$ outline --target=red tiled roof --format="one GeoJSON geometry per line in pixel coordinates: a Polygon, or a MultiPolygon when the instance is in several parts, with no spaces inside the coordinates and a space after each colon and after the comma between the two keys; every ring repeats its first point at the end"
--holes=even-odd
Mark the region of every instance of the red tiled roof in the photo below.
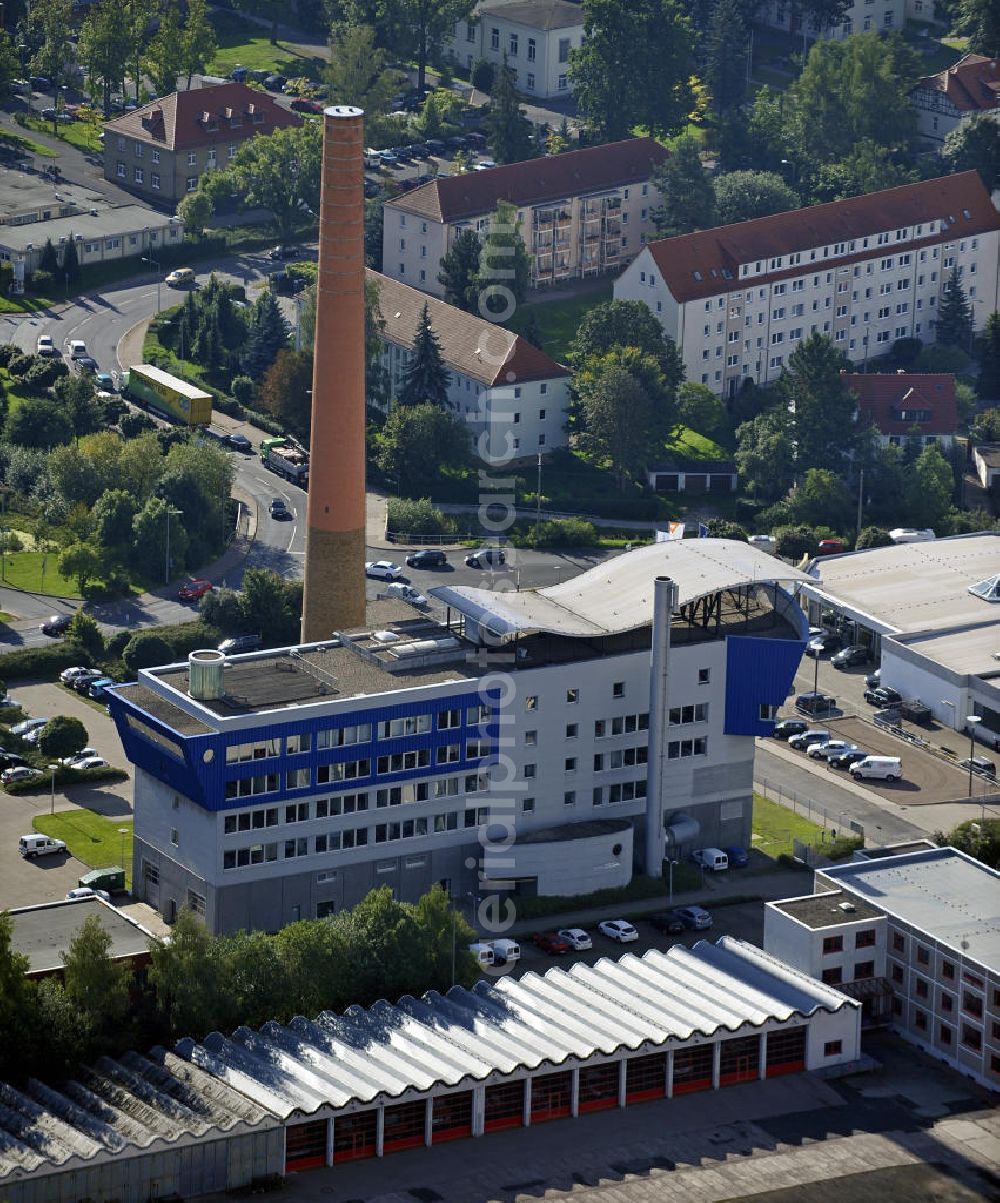
{"type": "Polygon", "coordinates": [[[857,262],[885,251],[907,250],[1000,229],[1000,218],[977,171],[968,171],[848,199],[800,209],[649,243],[648,248],[675,301],[685,302],[857,262]],[[945,221],[945,226],[936,233],[879,248],[873,242],[849,254],[811,260],[805,254],[800,264],[740,278],[740,265],[865,238],[881,232],[932,222],[945,221]]]}
{"type": "Polygon", "coordinates": [[[963,112],[970,112],[995,109],[1000,103],[1000,72],[997,60],[974,54],[966,54],[952,67],[935,75],[921,78],[911,91],[922,89],[943,92],[953,106],[963,112]]]}
{"type": "Polygon", "coordinates": [[[425,303],[445,362],[451,368],[489,387],[500,385],[563,378],[569,376],[569,371],[521,337],[503,327],[453,306],[367,268],[367,278],[377,284],[384,337],[397,345],[412,349],[425,303]]]}
{"type": "Polygon", "coordinates": [[[400,210],[439,222],[450,222],[485,215],[494,211],[500,199],[520,206],[549,202],[625,185],[648,181],[654,168],[666,160],[669,152],[652,138],[637,138],[496,167],[489,170],[439,178],[386,203],[400,210]]]}
{"type": "Polygon", "coordinates": [[[173,93],[105,123],[104,130],[159,145],[169,150],[184,151],[225,141],[238,142],[260,133],[269,133],[278,128],[301,126],[302,118],[278,105],[270,95],[242,84],[231,82],[203,88],[173,93]],[[257,123],[251,118],[258,113],[263,113],[264,121],[257,123]],[[206,129],[206,118],[218,126],[215,130],[206,129]],[[239,117],[240,124],[234,127],[229,124],[232,117],[239,117]]]}
{"type": "Polygon", "coordinates": [[[873,425],[884,435],[905,435],[918,426],[921,434],[954,435],[958,420],[954,374],[925,374],[899,372],[880,374],[843,374],[847,385],[858,399],[862,422],[873,425]],[[928,410],[931,416],[925,421],[902,420],[898,415],[905,410],[928,410]]]}

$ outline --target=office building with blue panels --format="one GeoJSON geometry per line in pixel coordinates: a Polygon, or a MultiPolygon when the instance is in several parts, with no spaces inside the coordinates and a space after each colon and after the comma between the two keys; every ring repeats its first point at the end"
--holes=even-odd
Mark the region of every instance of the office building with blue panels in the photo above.
{"type": "Polygon", "coordinates": [[[558,587],[527,593],[457,588],[434,589],[440,621],[392,601],[371,602],[365,629],[334,633],[329,641],[226,658],[216,651],[194,652],[187,663],[140,671],[138,682],[111,690],[111,711],[135,772],[134,890],[170,922],[183,905],[202,915],[213,932],[275,928],[351,906],[380,884],[411,901],[440,881],[455,898],[482,898],[489,893],[571,895],[628,883],[634,871],[659,871],[664,856],[682,857],[698,846],[750,843],[754,736],[768,733],[788,692],[804,645],[805,618],[792,592],[802,575],[747,544],[709,539],[652,545],[616,558],[558,587]],[[654,609],[654,595],[669,577],[673,614],[654,609]]]}

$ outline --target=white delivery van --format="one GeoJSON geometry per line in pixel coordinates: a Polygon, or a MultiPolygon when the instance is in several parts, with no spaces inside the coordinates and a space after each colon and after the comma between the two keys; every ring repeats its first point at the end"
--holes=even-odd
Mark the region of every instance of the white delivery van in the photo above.
{"type": "Polygon", "coordinates": [[[481,967],[490,966],[494,965],[494,952],[491,943],[471,943],[468,948],[475,958],[477,962],[481,967]]]}
{"type": "Polygon", "coordinates": [[[895,781],[901,779],[901,759],[897,757],[872,755],[850,765],[849,772],[857,779],[865,779],[895,781]]]}
{"type": "Polygon", "coordinates": [[[717,848],[710,847],[696,850],[693,854],[694,861],[705,869],[715,871],[727,870],[729,866],[727,853],[717,848]]]}
{"type": "Polygon", "coordinates": [[[88,353],[85,342],[79,339],[69,339],[66,344],[70,358],[74,360],[81,358],[86,357],[88,353]]]}
{"type": "Polygon", "coordinates": [[[29,835],[24,835],[19,838],[19,851],[22,857],[29,859],[44,855],[63,852],[67,849],[64,841],[43,835],[34,833],[29,835]]]}
{"type": "Polygon", "coordinates": [[[497,939],[492,942],[495,965],[511,964],[518,961],[521,955],[520,945],[514,940],[510,939],[497,939]]]}

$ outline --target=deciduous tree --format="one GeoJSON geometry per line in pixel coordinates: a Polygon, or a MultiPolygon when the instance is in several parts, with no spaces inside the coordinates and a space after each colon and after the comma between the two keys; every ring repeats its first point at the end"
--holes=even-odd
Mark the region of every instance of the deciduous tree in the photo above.
{"type": "Polygon", "coordinates": [[[22,403],[7,419],[7,438],[10,443],[26,447],[49,448],[70,442],[74,434],[71,416],[54,399],[46,398],[26,398],[22,403]]]}
{"type": "Polygon", "coordinates": [[[740,0],[716,0],[711,13],[705,44],[705,81],[711,93],[713,107],[720,116],[729,112],[742,103],[746,94],[746,72],[740,69],[746,59],[748,48],[748,31],[744,21],[740,0]]]}
{"type": "MultiPolygon", "coordinates": [[[[52,85],[54,109],[57,116],[61,103],[62,93],[61,89],[66,80],[67,69],[75,60],[76,48],[71,38],[72,28],[72,0],[35,0],[32,10],[32,21],[36,23],[40,34],[41,44],[31,59],[29,66],[32,72],[47,77],[52,85]]],[[[57,119],[53,116],[53,134],[57,128],[57,119]]]]}
{"type": "Polygon", "coordinates": [[[501,199],[492,217],[480,253],[477,281],[478,295],[477,309],[481,316],[501,323],[509,319],[515,306],[525,301],[530,279],[530,262],[520,230],[515,206],[501,199]]]}
{"type": "Polygon", "coordinates": [[[193,74],[203,72],[215,56],[218,48],[218,39],[207,9],[206,0],[187,0],[187,11],[182,32],[181,43],[180,71],[187,75],[187,85],[190,89],[193,74]]]}
{"type": "Polygon", "coordinates": [[[305,441],[309,439],[312,401],[313,355],[309,352],[281,348],[274,362],[267,370],[260,385],[258,398],[262,407],[277,418],[288,429],[305,441]]]}
{"type": "Polygon", "coordinates": [[[632,300],[613,300],[598,304],[585,313],[570,344],[567,361],[574,371],[579,371],[591,357],[604,355],[617,348],[634,347],[654,358],[663,374],[668,393],[675,392],[683,378],[683,366],[673,341],[666,335],[656,317],[644,302],[632,300]]]}
{"type": "Polygon", "coordinates": [[[799,208],[800,198],[779,174],[771,172],[739,170],[716,176],[713,182],[715,205],[714,220],[722,226],[799,208]]]}
{"type": "Polygon", "coordinates": [[[1000,10],[994,0],[959,0],[956,24],[959,31],[968,37],[970,50],[994,58],[1000,55],[1000,10]]]}
{"type": "Polygon", "coordinates": [[[100,96],[105,119],[110,118],[112,93],[123,85],[129,49],[128,30],[121,18],[121,7],[117,0],[100,0],[91,7],[81,29],[78,44],[78,55],[88,74],[88,84],[95,99],[100,96]]]}
{"type": "Polygon", "coordinates": [[[796,470],[800,476],[812,468],[841,469],[853,452],[856,437],[855,416],[857,404],[841,373],[848,367],[846,358],[828,337],[817,332],[804,339],[789,358],[787,368],[780,379],[779,388],[787,401],[789,430],[795,447],[796,470]]]}
{"type": "Polygon", "coordinates": [[[44,726],[39,734],[38,743],[39,750],[49,759],[67,758],[82,750],[88,744],[88,733],[82,721],[74,716],[57,715],[44,726]]]}
{"type": "Polygon", "coordinates": [[[793,481],[795,470],[794,449],[786,418],[780,411],[771,408],[739,426],[736,431],[737,448],[735,454],[735,461],[741,482],[750,495],[761,500],[774,501],[785,494],[793,481]]]}
{"type": "Polygon", "coordinates": [[[469,459],[469,434],[465,424],[438,406],[427,403],[413,406],[397,406],[393,408],[379,437],[375,459],[380,470],[396,484],[402,495],[417,496],[426,493],[428,486],[438,480],[443,469],[465,467],[469,459]]]}
{"type": "MultiPolygon", "coordinates": [[[[143,60],[144,72],[149,75],[157,95],[165,95],[176,91],[178,77],[184,68],[184,37],[175,7],[168,7],[161,15],[158,31],[148,45],[143,60]]],[[[253,139],[252,143],[264,139],[253,139]]]]}
{"type": "Polygon", "coordinates": [[[170,645],[165,639],[154,631],[143,631],[132,636],[122,652],[122,659],[125,666],[131,673],[136,673],[141,669],[170,663],[175,658],[170,645]]]}
{"type": "Polygon", "coordinates": [[[514,82],[514,73],[508,64],[505,52],[502,64],[496,70],[491,96],[490,110],[487,119],[487,137],[494,160],[500,164],[513,163],[533,157],[536,152],[531,139],[532,126],[520,104],[514,82]]]}
{"type": "Polygon", "coordinates": [[[212,174],[215,185],[237,192],[247,206],[266,208],[271,212],[279,235],[287,238],[308,212],[317,212],[319,203],[322,125],[310,121],[302,126],[278,129],[266,137],[251,138],[241,144],[229,168],[212,174]]]}
{"type": "Polygon", "coordinates": [[[13,920],[7,911],[0,911],[0,1028],[6,1035],[0,1046],[0,1081],[19,1081],[25,1069],[24,1060],[25,1050],[31,1047],[37,1019],[33,996],[33,985],[26,976],[30,968],[30,959],[12,947],[13,920]]]}
{"type": "Polygon", "coordinates": [[[618,0],[583,0],[584,38],[582,46],[571,53],[571,71],[576,100],[591,129],[608,142],[629,137],[636,126],[641,126],[654,136],[670,135],[683,125],[697,103],[690,68],[696,56],[691,24],[677,0],[633,0],[625,5],[618,0]]]}
{"type": "Polygon", "coordinates": [[[331,102],[356,106],[364,109],[366,130],[371,145],[383,145],[382,137],[385,132],[385,116],[389,111],[392,99],[404,78],[401,73],[388,68],[388,56],[385,50],[376,45],[376,30],[368,24],[353,25],[342,22],[332,27],[330,41],[330,60],[325,73],[331,102]]]}
{"type": "Polygon", "coordinates": [[[977,169],[988,191],[1000,187],[1000,126],[994,113],[977,113],[963,119],[945,138],[942,155],[950,171],[955,172],[977,169]]]}
{"type": "Polygon", "coordinates": [[[450,377],[442,358],[439,341],[432,327],[427,303],[424,303],[410,359],[405,370],[398,398],[400,405],[415,406],[428,403],[444,408],[447,404],[450,377]]]}
{"type": "Polygon", "coordinates": [[[88,543],[77,542],[70,544],[59,556],[59,571],[63,576],[75,579],[80,592],[84,593],[89,582],[101,578],[105,570],[105,562],[101,551],[88,543]]]}
{"type": "Polygon", "coordinates": [[[942,524],[951,506],[955,483],[952,469],[936,444],[927,444],[923,449],[907,475],[906,492],[906,507],[909,522],[918,527],[936,527],[942,524]]]}
{"type": "Polygon", "coordinates": [[[861,139],[845,157],[834,162],[821,164],[813,177],[811,194],[818,203],[834,201],[885,190],[915,181],[918,177],[917,172],[898,161],[893,150],[870,139],[861,139]]]}

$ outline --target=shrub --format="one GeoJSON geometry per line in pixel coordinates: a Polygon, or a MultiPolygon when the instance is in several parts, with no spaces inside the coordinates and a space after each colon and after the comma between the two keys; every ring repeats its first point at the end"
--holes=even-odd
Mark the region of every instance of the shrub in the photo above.
{"type": "Polygon", "coordinates": [[[525,540],[528,545],[534,547],[590,547],[596,545],[598,538],[596,530],[592,522],[582,519],[559,519],[543,521],[533,525],[528,532],[525,540]]]}
{"type": "Polygon", "coordinates": [[[403,536],[436,537],[453,534],[455,528],[455,522],[434,506],[429,498],[415,500],[400,498],[390,498],[387,504],[387,528],[393,537],[403,536]]]}
{"type": "Polygon", "coordinates": [[[65,642],[45,647],[25,648],[5,654],[3,658],[3,669],[6,681],[10,681],[33,677],[51,679],[64,669],[76,665],[84,664],[88,658],[79,647],[65,642]]]}
{"type": "Polygon", "coordinates": [[[139,669],[152,667],[169,663],[172,658],[172,649],[169,643],[153,630],[135,634],[123,650],[122,659],[125,666],[131,673],[136,673],[139,669]]]}
{"type": "MultiPolygon", "coordinates": [[[[59,766],[55,775],[55,784],[61,787],[71,784],[94,782],[121,781],[127,779],[128,775],[125,771],[114,767],[74,770],[65,766],[59,766]]],[[[41,775],[38,779],[11,783],[2,787],[9,795],[20,795],[35,791],[41,788],[49,788],[50,776],[43,770],[39,770],[41,775]]]]}
{"type": "Polygon", "coordinates": [[[806,526],[782,526],[773,531],[776,542],[776,552],[779,557],[793,561],[797,561],[805,555],[811,555],[815,553],[818,541],[814,531],[806,526]]]}
{"type": "Polygon", "coordinates": [[[878,527],[870,526],[862,529],[857,538],[855,550],[892,546],[892,540],[887,531],[878,527]]]}
{"type": "Polygon", "coordinates": [[[38,394],[42,394],[61,377],[69,375],[69,369],[65,362],[59,359],[42,359],[34,362],[23,375],[23,384],[31,391],[38,394]]]}
{"type": "Polygon", "coordinates": [[[78,752],[88,744],[88,733],[82,722],[75,716],[57,715],[48,722],[39,735],[38,744],[39,751],[48,758],[64,758],[78,752]]]}
{"type": "Polygon", "coordinates": [[[236,401],[242,405],[246,405],[250,403],[254,395],[255,389],[255,384],[252,378],[246,375],[236,375],[231,382],[231,391],[236,401]]]}
{"type": "Polygon", "coordinates": [[[24,376],[33,365],[38,361],[38,357],[29,353],[16,352],[9,359],[7,365],[8,370],[12,376],[19,377],[24,376]]]}
{"type": "Polygon", "coordinates": [[[23,354],[15,344],[11,343],[0,344],[0,366],[4,367],[8,367],[12,358],[23,354]]]}
{"type": "Polygon", "coordinates": [[[484,59],[480,59],[475,62],[472,70],[471,81],[475,89],[488,94],[492,92],[495,74],[494,64],[484,59]]]}
{"type": "Polygon", "coordinates": [[[242,419],[245,415],[245,411],[243,406],[239,401],[232,398],[229,398],[219,395],[213,403],[214,407],[228,416],[242,419]]]}
{"type": "Polygon", "coordinates": [[[54,276],[49,272],[41,270],[37,270],[31,274],[29,281],[29,286],[31,290],[37,294],[45,293],[51,290],[54,283],[54,276]]]}

